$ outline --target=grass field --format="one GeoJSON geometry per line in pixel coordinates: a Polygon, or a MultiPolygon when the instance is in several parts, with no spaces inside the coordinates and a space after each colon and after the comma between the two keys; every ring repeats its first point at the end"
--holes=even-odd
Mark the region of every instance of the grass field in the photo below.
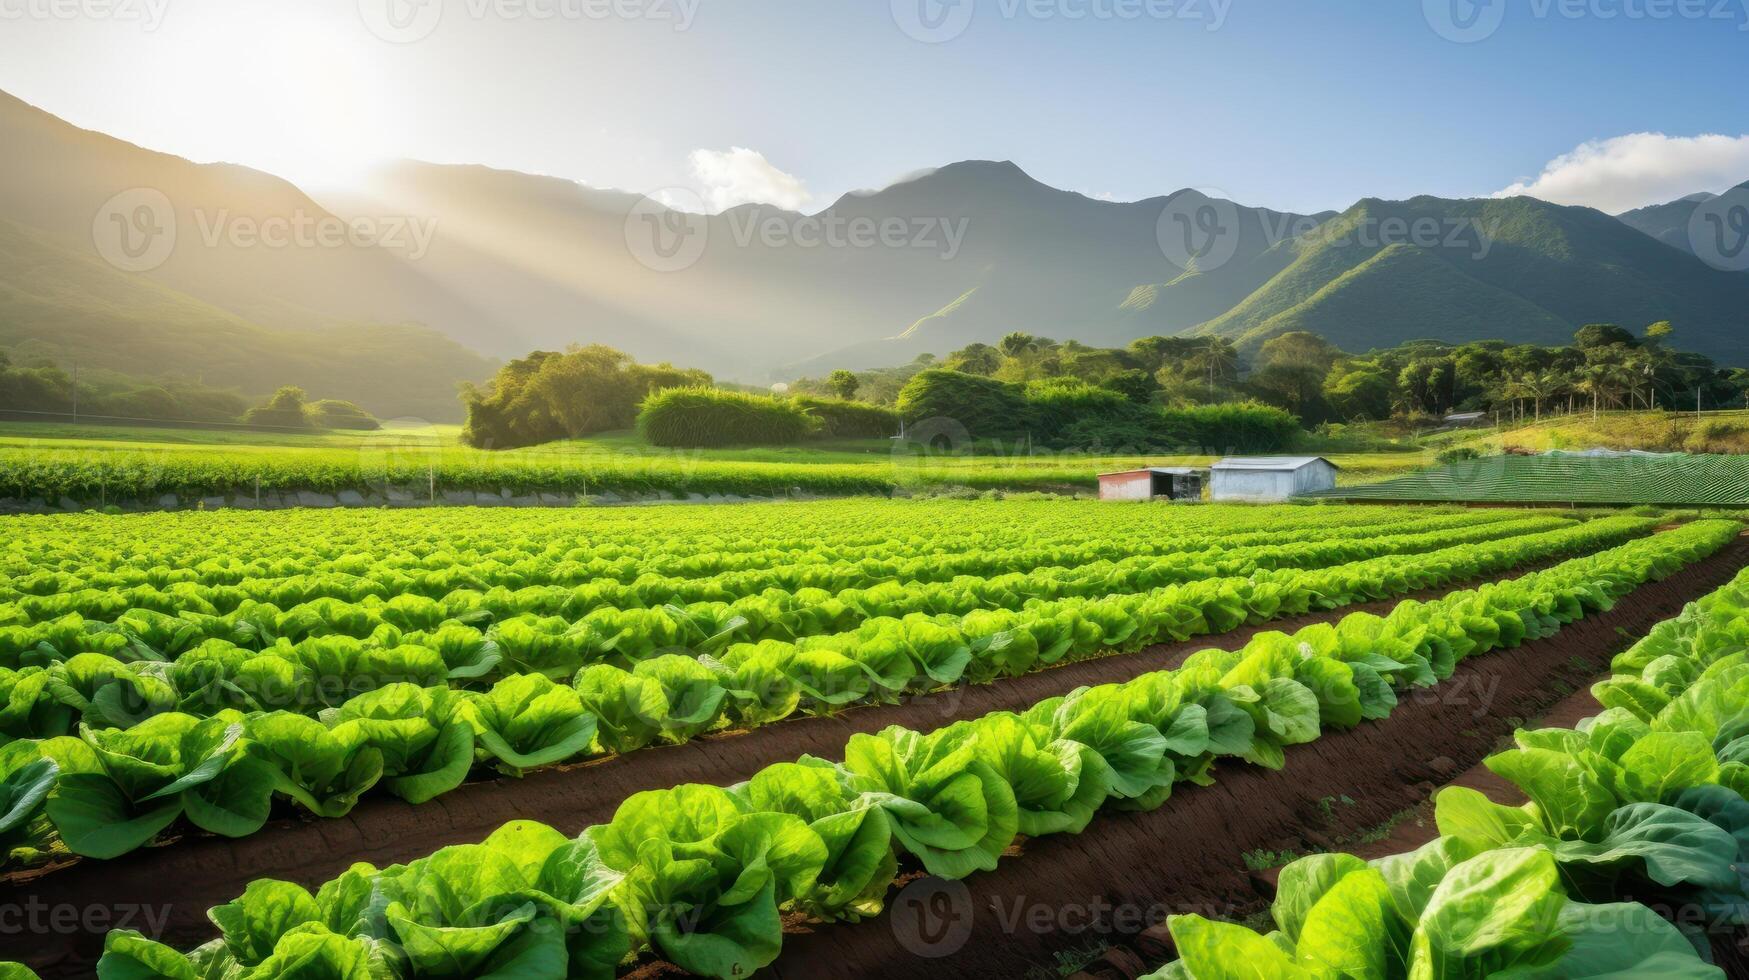
{"type": "MultiPolygon", "coordinates": [[[[813,444],[804,447],[669,451],[648,446],[630,433],[616,433],[519,450],[492,452],[465,447],[455,426],[295,434],[13,423],[0,425],[0,498],[126,499],[171,493],[207,496],[263,490],[334,491],[388,486],[426,488],[434,476],[438,489],[565,493],[782,495],[796,490],[821,495],[913,492],[962,487],[977,490],[1093,492],[1097,473],[1149,465],[1205,465],[1218,457],[1203,455],[1077,455],[982,447],[979,454],[926,455],[896,450],[885,440],[813,444]]],[[[1366,482],[1413,471],[1431,462],[1425,453],[1335,454],[1343,483],[1366,482]]]]}
{"type": "Polygon", "coordinates": [[[1700,413],[1655,411],[1605,412],[1595,417],[1589,412],[1547,417],[1543,420],[1472,431],[1444,433],[1425,439],[1427,446],[1438,449],[1465,445],[1487,454],[1510,450],[1541,452],[1553,450],[1582,450],[1599,447],[1620,450],[1730,454],[1749,454],[1749,410],[1725,410],[1700,413]]]}

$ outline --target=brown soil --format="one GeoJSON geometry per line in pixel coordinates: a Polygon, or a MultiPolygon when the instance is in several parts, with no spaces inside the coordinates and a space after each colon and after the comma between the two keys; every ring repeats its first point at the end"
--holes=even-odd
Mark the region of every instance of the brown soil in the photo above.
{"type": "MultiPolygon", "coordinates": [[[[1360,611],[1383,614],[1405,599],[1438,597],[1472,582],[1314,615],[1286,618],[1213,636],[1069,664],[987,685],[962,687],[889,705],[855,708],[830,717],[793,719],[749,732],[723,732],[682,744],[532,773],[523,778],[474,781],[418,807],[384,795],[368,798],[346,817],[327,821],[298,815],[272,820],[260,833],[241,839],[191,835],[164,847],[144,849],[111,861],[83,861],[33,880],[20,880],[0,887],[50,906],[95,910],[118,917],[127,909],[151,909],[157,929],[143,930],[181,949],[216,936],[205,910],[239,896],[250,881],[261,878],[288,880],[313,888],[361,860],[380,866],[411,860],[448,845],[478,841],[509,819],[539,819],[570,835],[611,818],[621,801],[634,793],[689,782],[725,784],[743,780],[768,765],[809,754],[836,759],[851,734],[898,725],[925,730],[994,711],[1019,710],[1079,686],[1114,682],[1179,664],[1192,652],[1212,647],[1235,649],[1263,630],[1293,630],[1360,611]]],[[[0,958],[21,960],[47,978],[88,975],[102,944],[102,929],[50,934],[0,934],[0,958]]],[[[1735,543],[1722,554],[1680,573],[1673,582],[1731,559],[1745,546],[1735,543]]],[[[1518,570],[1521,574],[1557,562],[1549,561],[1518,570]]]]}
{"type": "Polygon", "coordinates": [[[1608,613],[1571,625],[1556,636],[1467,661],[1441,688],[1407,697],[1390,718],[1291,749],[1286,773],[1239,765],[1222,768],[1213,787],[1186,789],[1165,806],[1147,814],[1103,813],[1084,835],[1041,838],[1023,843],[1024,856],[960,883],[924,878],[894,895],[887,914],[855,925],[839,924],[791,934],[770,974],[781,977],[937,978],[944,975],[1021,977],[1050,969],[1055,954],[1104,941],[1118,946],[1096,963],[1097,977],[1133,977],[1170,956],[1152,925],[1179,911],[1240,920],[1265,906],[1243,856],[1261,850],[1298,853],[1334,846],[1422,803],[1439,784],[1475,765],[1518,725],[1546,711],[1602,671],[1606,658],[1749,564],[1749,541],[1741,540],[1663,582],[1643,586],[1608,613]]]}

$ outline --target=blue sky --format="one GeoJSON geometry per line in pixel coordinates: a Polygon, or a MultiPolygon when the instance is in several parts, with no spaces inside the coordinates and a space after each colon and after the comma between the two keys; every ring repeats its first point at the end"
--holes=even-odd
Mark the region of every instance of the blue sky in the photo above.
{"type": "Polygon", "coordinates": [[[1527,180],[1526,190],[1612,210],[1749,179],[1748,0],[1497,0],[1476,10],[1486,39],[1459,44],[1435,29],[1460,0],[957,0],[959,7],[919,7],[939,0],[427,0],[390,22],[383,0],[89,0],[88,14],[47,13],[50,0],[0,0],[0,87],[77,123],[195,159],[246,162],[312,185],[343,182],[383,157],[483,163],[641,191],[688,187],[723,202],[762,196],[817,209],[848,189],[881,186],[909,171],[966,158],[1012,159],[1047,184],[1127,200],[1196,185],[1248,203],[1302,211],[1345,207],[1361,196],[1483,196],[1527,180]],[[920,12],[941,17],[936,44],[916,39],[920,12]],[[1549,163],[1590,143],[1596,146],[1536,183],[1549,163]],[[1674,138],[1601,143],[1647,132],[1674,138]]]}

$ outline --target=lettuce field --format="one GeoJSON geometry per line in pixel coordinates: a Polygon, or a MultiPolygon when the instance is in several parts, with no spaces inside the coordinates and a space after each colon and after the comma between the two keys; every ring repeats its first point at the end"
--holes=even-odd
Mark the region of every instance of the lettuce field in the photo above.
{"type": "Polygon", "coordinates": [[[0,911],[0,976],[131,978],[816,977],[1347,978],[1741,976],[1749,955],[1749,572],[1740,523],[1618,513],[1402,506],[1165,506],[1076,500],[855,500],[726,506],[25,515],[0,518],[0,911]]]}

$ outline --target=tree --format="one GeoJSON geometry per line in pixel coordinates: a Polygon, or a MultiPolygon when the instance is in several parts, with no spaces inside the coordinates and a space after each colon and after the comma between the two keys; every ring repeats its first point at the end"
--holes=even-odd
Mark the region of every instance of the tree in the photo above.
{"type": "Polygon", "coordinates": [[[944,365],[947,369],[976,375],[987,376],[993,375],[1002,366],[1003,356],[996,348],[984,343],[973,343],[949,355],[944,365]]]}
{"type": "Polygon", "coordinates": [[[1323,382],[1327,373],[1316,365],[1278,361],[1255,371],[1248,380],[1249,385],[1266,402],[1283,408],[1300,418],[1309,425],[1325,421],[1329,414],[1322,395],[1323,382]]]}
{"type": "Polygon", "coordinates": [[[1338,415],[1350,421],[1386,419],[1391,414],[1392,394],[1390,379],[1380,371],[1369,367],[1345,371],[1334,371],[1326,378],[1323,393],[1325,400],[1338,415]]]}
{"type": "Polygon", "coordinates": [[[1100,386],[1120,393],[1132,402],[1143,405],[1151,404],[1161,389],[1161,385],[1150,372],[1142,370],[1130,370],[1108,376],[1100,382],[1100,386]]]}
{"type": "Polygon", "coordinates": [[[827,379],[827,384],[831,391],[839,398],[847,401],[852,400],[860,387],[860,381],[853,372],[843,369],[839,369],[831,372],[827,379]]]}
{"type": "Polygon", "coordinates": [[[1749,408],[1749,369],[1739,368],[1732,368],[1727,375],[1728,383],[1742,394],[1745,408],[1749,408]]]}
{"type": "Polygon", "coordinates": [[[1290,331],[1272,338],[1261,346],[1257,361],[1260,367],[1265,368],[1281,365],[1297,368],[1312,368],[1322,379],[1341,352],[1318,335],[1305,331],[1290,331]]]}
{"type": "Polygon", "coordinates": [[[298,386],[287,385],[279,388],[265,404],[249,409],[242,420],[247,424],[299,428],[310,427],[310,421],[305,413],[306,391],[298,386]]]}
{"type": "Polygon", "coordinates": [[[1583,349],[1599,348],[1619,344],[1626,346],[1637,346],[1638,342],[1629,331],[1619,325],[1606,323],[1596,323],[1582,326],[1574,335],[1574,343],[1576,347],[1583,349]]]}
{"type": "Polygon", "coordinates": [[[1403,368],[1398,377],[1398,388],[1405,402],[1411,409],[1431,414],[1442,414],[1452,407],[1456,384],[1456,371],[1454,362],[1448,357],[1424,357],[1412,361],[1403,368]]]}
{"type": "Polygon", "coordinates": [[[479,448],[513,448],[631,427],[641,402],[653,392],[670,388],[709,386],[712,378],[702,371],[676,368],[669,364],[639,365],[623,352],[601,345],[572,346],[564,352],[537,351],[504,365],[486,388],[464,385],[462,397],[468,413],[462,439],[479,448]]]}
{"type": "Polygon", "coordinates": [[[1602,363],[1589,363],[1580,370],[1574,386],[1578,392],[1590,394],[1593,404],[1593,419],[1599,418],[1601,403],[1605,393],[1612,390],[1612,370],[1609,365],[1602,363]]]}
{"type": "Polygon", "coordinates": [[[1210,336],[1201,343],[1187,362],[1199,375],[1206,377],[1209,393],[1213,392],[1217,382],[1237,377],[1240,364],[1239,354],[1231,340],[1223,337],[1210,336]]]}
{"type": "Polygon", "coordinates": [[[1039,345],[1037,337],[1020,332],[1011,332],[1003,337],[998,343],[997,347],[1006,358],[1017,358],[1028,352],[1038,349],[1039,345]]]}
{"type": "Polygon", "coordinates": [[[1509,383],[1509,391],[1516,392],[1516,397],[1530,399],[1533,403],[1535,420],[1540,421],[1543,402],[1559,393],[1562,387],[1562,379],[1558,374],[1551,372],[1543,373],[1525,373],[1509,383]]]}

